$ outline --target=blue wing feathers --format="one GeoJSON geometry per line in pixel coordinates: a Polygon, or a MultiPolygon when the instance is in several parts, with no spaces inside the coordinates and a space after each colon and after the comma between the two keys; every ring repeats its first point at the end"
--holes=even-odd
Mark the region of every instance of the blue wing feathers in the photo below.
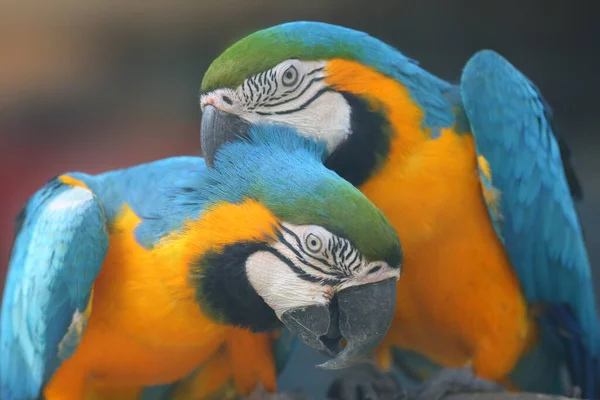
{"type": "Polygon", "coordinates": [[[104,208],[108,222],[113,222],[125,205],[129,206],[138,217],[144,221],[135,231],[136,238],[141,245],[150,249],[160,238],[181,223],[185,216],[190,214],[189,208],[175,207],[176,199],[176,190],[182,181],[198,179],[206,168],[203,158],[182,156],[169,158],[155,161],[120,170],[115,170],[94,176],[81,173],[68,174],[86,183],[99,198],[104,208]]]}
{"type": "MultiPolygon", "coordinates": [[[[262,162],[261,154],[277,154],[282,163],[304,164],[309,172],[313,168],[322,168],[321,162],[325,147],[294,134],[283,135],[275,128],[252,134],[250,140],[256,143],[255,155],[245,158],[244,147],[234,143],[221,153],[223,167],[207,170],[203,159],[195,157],[175,157],[94,176],[75,172],[67,174],[84,183],[87,187],[65,185],[58,179],[54,179],[32,196],[17,221],[17,233],[4,292],[0,322],[0,400],[38,399],[43,388],[64,360],[75,351],[86,323],[86,310],[95,279],[101,268],[109,246],[108,233],[123,207],[128,205],[141,220],[134,233],[140,245],[151,247],[166,234],[179,227],[188,218],[193,218],[212,202],[225,201],[238,202],[257,181],[253,179],[244,179],[232,165],[252,171],[259,179],[276,182],[272,186],[262,189],[284,194],[286,185],[298,186],[309,183],[313,175],[307,173],[302,182],[264,179],[275,170],[262,162]]],[[[284,333],[274,349],[280,369],[294,344],[284,333]]],[[[152,394],[157,395],[165,388],[153,388],[152,394]]]]}
{"type": "Polygon", "coordinates": [[[464,69],[461,82],[461,93],[465,111],[470,122],[478,154],[486,158],[492,171],[492,185],[501,191],[500,210],[502,218],[496,221],[497,229],[503,239],[510,259],[520,280],[527,298],[531,304],[540,303],[548,305],[553,313],[554,333],[561,334],[568,350],[573,378],[584,391],[592,389],[589,368],[594,366],[600,354],[600,332],[590,276],[590,267],[581,229],[571,194],[579,191],[570,187],[571,181],[576,184],[566,149],[557,142],[549,119],[551,114],[537,88],[501,56],[491,51],[482,51],[473,56],[464,69]]]}
{"type": "Polygon", "coordinates": [[[3,297],[0,338],[0,397],[7,400],[37,398],[43,386],[50,378],[60,364],[58,353],[59,344],[67,332],[75,312],[85,310],[93,282],[100,269],[108,247],[108,241],[104,213],[89,189],[64,185],[55,179],[50,182],[30,199],[22,214],[22,222],[15,241],[3,297]]]}
{"type": "MultiPolygon", "coordinates": [[[[108,228],[124,205],[129,205],[137,215],[150,221],[157,214],[176,214],[178,210],[172,208],[173,185],[193,173],[196,179],[199,175],[198,170],[205,167],[203,159],[194,157],[176,157],[94,176],[75,172],[68,175],[85,183],[90,189],[65,185],[55,178],[33,195],[19,215],[15,224],[16,237],[3,296],[2,312],[0,318],[0,400],[35,399],[41,395],[41,390],[64,360],[74,352],[79,342],[81,329],[74,329],[73,318],[76,313],[83,313],[87,306],[92,287],[108,249],[108,228]]],[[[84,317],[79,328],[84,328],[86,321],[84,317]]],[[[161,235],[153,234],[150,243],[161,235]]]]}
{"type": "Polygon", "coordinates": [[[448,90],[451,85],[420,68],[417,62],[401,54],[398,50],[375,38],[359,31],[323,23],[298,21],[279,25],[274,29],[278,35],[288,36],[290,40],[297,40],[307,47],[320,46],[332,48],[338,47],[355,48],[353,52],[353,60],[373,68],[399,81],[406,86],[417,103],[425,110],[424,121],[424,127],[450,127],[454,122],[454,115],[451,111],[450,103],[443,97],[435,95],[442,90],[448,90]]]}

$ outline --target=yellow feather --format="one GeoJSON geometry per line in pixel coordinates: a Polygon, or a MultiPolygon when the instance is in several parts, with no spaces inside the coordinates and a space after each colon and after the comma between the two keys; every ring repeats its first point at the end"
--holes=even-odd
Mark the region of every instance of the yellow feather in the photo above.
{"type": "Polygon", "coordinates": [[[188,278],[191,264],[207,250],[217,250],[228,244],[245,240],[262,239],[273,234],[278,221],[267,209],[254,200],[247,200],[240,204],[222,203],[205,212],[199,219],[186,221],[182,229],[165,237],[150,251],[137,244],[134,231],[141,219],[126,205],[110,227],[110,247],[101,271],[94,284],[94,306],[80,344],[72,358],[64,362],[45,390],[46,399],[81,399],[86,392],[95,399],[120,387],[130,388],[123,392],[133,393],[131,388],[168,383],[184,377],[205,362],[223,346],[228,349],[227,364],[218,358],[210,362],[203,376],[211,376],[211,385],[232,376],[240,395],[246,395],[259,383],[270,389],[275,390],[275,369],[268,344],[271,339],[267,334],[255,334],[225,325],[219,325],[203,314],[195,298],[195,291],[188,278]],[[238,366],[242,359],[254,360],[243,369],[238,366]]]}
{"type": "MultiPolygon", "coordinates": [[[[493,230],[481,189],[473,139],[470,134],[457,134],[453,127],[441,129],[441,135],[434,139],[422,126],[424,113],[410,95],[408,89],[398,82],[356,62],[338,59],[329,61],[326,69],[328,83],[336,88],[368,99],[374,109],[381,110],[388,119],[394,130],[389,156],[385,166],[359,189],[382,210],[398,232],[404,251],[403,277],[399,280],[395,320],[377,355],[383,365],[389,364],[388,347],[393,345],[417,352],[444,366],[457,367],[472,361],[475,370],[482,377],[500,381],[507,376],[520,356],[534,338],[535,326],[529,315],[520,285],[501,243],[493,230]]],[[[489,174],[489,166],[482,169],[489,174]]]]}

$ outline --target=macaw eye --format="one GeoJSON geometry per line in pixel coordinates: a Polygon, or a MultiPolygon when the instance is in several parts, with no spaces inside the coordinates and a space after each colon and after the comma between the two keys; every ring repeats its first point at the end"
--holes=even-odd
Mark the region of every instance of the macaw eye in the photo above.
{"type": "Polygon", "coordinates": [[[299,75],[298,71],[294,66],[290,66],[283,72],[282,79],[282,84],[287,87],[289,87],[293,86],[297,83],[299,75]]]}
{"type": "Polygon", "coordinates": [[[322,241],[318,236],[312,233],[306,236],[305,241],[306,246],[308,250],[314,253],[316,253],[320,251],[322,247],[323,246],[322,241]]]}

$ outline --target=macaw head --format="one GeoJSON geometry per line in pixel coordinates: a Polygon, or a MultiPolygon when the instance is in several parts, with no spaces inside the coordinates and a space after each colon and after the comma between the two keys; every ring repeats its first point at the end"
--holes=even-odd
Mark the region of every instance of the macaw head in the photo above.
{"type": "Polygon", "coordinates": [[[214,166],[206,173],[209,185],[207,217],[221,211],[217,231],[206,233],[214,224],[207,219],[202,225],[206,235],[224,237],[230,234],[244,237],[213,251],[204,252],[192,275],[197,285],[201,302],[212,315],[218,315],[223,322],[259,331],[269,330],[282,323],[311,347],[335,358],[322,365],[326,368],[343,368],[369,355],[386,333],[393,318],[396,300],[396,282],[399,277],[402,258],[401,246],[395,230],[380,211],[358,190],[322,164],[324,146],[297,134],[294,129],[272,125],[258,125],[251,128],[247,138],[223,146],[217,153],[214,166]],[[223,217],[230,221],[223,227],[223,217]],[[348,343],[342,349],[342,338],[348,343]]]}
{"type": "Polygon", "coordinates": [[[203,78],[201,90],[202,125],[201,132],[203,152],[209,166],[219,145],[244,135],[250,125],[258,123],[275,123],[293,126],[302,134],[326,143],[327,154],[326,165],[354,184],[359,185],[368,179],[387,157],[392,140],[398,135],[409,136],[411,130],[452,125],[454,118],[450,104],[440,93],[449,88],[448,84],[423,70],[415,63],[390,46],[364,33],[341,27],[318,22],[294,22],[280,25],[256,32],[235,43],[212,63],[203,78]],[[394,132],[391,126],[392,119],[395,127],[401,127],[402,132],[394,132]]]}

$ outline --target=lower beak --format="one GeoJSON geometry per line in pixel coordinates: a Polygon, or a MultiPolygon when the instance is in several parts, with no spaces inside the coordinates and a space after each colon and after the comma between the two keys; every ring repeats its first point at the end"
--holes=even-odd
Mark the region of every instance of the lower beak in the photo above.
{"type": "Polygon", "coordinates": [[[234,142],[242,137],[248,136],[249,124],[241,118],[233,114],[222,111],[211,105],[208,105],[203,108],[201,127],[201,142],[202,150],[205,161],[209,167],[213,166],[216,153],[223,144],[229,142],[234,142]]]}
{"type": "Polygon", "coordinates": [[[373,351],[385,336],[392,322],[394,314],[396,301],[396,278],[392,278],[382,281],[348,288],[340,291],[329,305],[315,305],[300,307],[285,311],[281,316],[282,321],[292,333],[298,336],[310,347],[334,358],[318,366],[325,369],[342,369],[353,365],[370,356],[373,351]],[[341,343],[342,338],[347,342],[346,346],[342,348],[341,343]]]}

